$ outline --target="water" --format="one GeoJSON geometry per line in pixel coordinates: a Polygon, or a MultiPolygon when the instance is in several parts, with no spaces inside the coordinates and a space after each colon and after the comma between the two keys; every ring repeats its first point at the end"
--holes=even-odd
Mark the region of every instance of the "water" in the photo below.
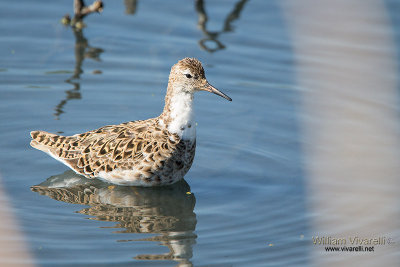
{"type": "Polygon", "coordinates": [[[1,238],[8,243],[16,241],[26,242],[26,246],[8,246],[10,253],[2,256],[2,262],[32,263],[39,266],[148,266],[230,266],[353,265],[399,265],[400,219],[399,196],[399,122],[398,93],[399,3],[394,0],[383,3],[356,0],[317,5],[314,1],[153,1],[105,1],[104,13],[89,15],[85,20],[87,27],[80,32],[64,26],[59,22],[63,15],[72,12],[72,1],[0,2],[0,123],[0,173],[3,189],[20,232],[10,232],[16,224],[3,222],[2,229],[9,233],[1,238]],[[157,116],[161,112],[170,67],[185,56],[198,57],[204,64],[208,81],[233,98],[232,103],[208,93],[196,94],[197,148],[194,164],[182,182],[170,187],[152,188],[115,187],[96,181],[84,180],[50,157],[29,147],[29,131],[38,129],[69,135],[95,129],[104,125],[157,116]],[[346,246],[351,247],[350,238],[387,238],[396,243],[374,245],[374,252],[325,252],[325,246],[312,243],[315,236],[347,239],[346,246]]]}

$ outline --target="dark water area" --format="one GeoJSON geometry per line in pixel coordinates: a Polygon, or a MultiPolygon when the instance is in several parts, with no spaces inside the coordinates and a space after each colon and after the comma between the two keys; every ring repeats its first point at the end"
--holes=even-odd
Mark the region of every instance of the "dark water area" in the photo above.
{"type": "Polygon", "coordinates": [[[22,245],[8,247],[9,254],[0,254],[0,265],[14,263],[44,266],[314,266],[329,265],[357,266],[400,265],[400,221],[400,176],[399,84],[399,2],[392,0],[383,2],[355,0],[322,4],[316,0],[286,1],[108,1],[101,14],[91,14],[84,19],[85,28],[76,30],[59,22],[66,13],[73,13],[72,1],[0,1],[0,187],[5,211],[13,214],[14,222],[0,225],[1,247],[16,242],[22,245]],[[170,67],[183,57],[195,57],[202,61],[209,82],[233,98],[232,103],[209,93],[196,93],[197,148],[194,163],[184,180],[172,186],[157,188],[122,187],[80,177],[52,158],[30,147],[29,131],[40,130],[69,135],[127,121],[151,118],[162,112],[170,67]],[[375,247],[373,252],[326,251],[326,247],[349,247],[375,247]],[[336,239],[345,239],[345,244],[334,244],[336,239]],[[364,241],[358,244],[353,242],[357,236],[364,241]]]}

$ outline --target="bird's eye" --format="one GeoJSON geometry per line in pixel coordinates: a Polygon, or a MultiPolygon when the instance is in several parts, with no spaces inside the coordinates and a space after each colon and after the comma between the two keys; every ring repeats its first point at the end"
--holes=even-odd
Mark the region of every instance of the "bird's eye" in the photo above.
{"type": "Polygon", "coordinates": [[[192,78],[192,75],[190,74],[186,74],[184,75],[188,78],[192,78]]]}

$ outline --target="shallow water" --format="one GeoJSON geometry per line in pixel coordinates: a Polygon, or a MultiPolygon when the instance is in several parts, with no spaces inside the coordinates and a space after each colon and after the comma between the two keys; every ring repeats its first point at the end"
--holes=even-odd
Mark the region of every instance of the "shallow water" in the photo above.
{"type": "MultiPolygon", "coordinates": [[[[383,3],[351,0],[344,3],[317,4],[318,1],[153,1],[105,1],[104,13],[89,15],[85,20],[87,27],[80,32],[61,25],[60,20],[65,13],[72,13],[72,1],[41,1],[40,5],[30,1],[0,2],[0,138],[0,174],[3,187],[20,229],[21,239],[27,243],[28,259],[9,256],[1,261],[31,262],[39,266],[129,266],[276,266],[338,264],[346,266],[387,264],[393,266],[400,265],[399,148],[399,102],[398,70],[400,39],[398,3],[394,0],[383,3]],[[114,186],[97,181],[87,181],[67,170],[65,166],[29,146],[29,131],[38,129],[70,135],[112,124],[157,116],[161,112],[170,67],[185,56],[196,57],[203,62],[208,80],[232,98],[233,102],[205,93],[196,94],[197,148],[194,164],[182,182],[170,187],[152,189],[114,186]],[[392,239],[391,244],[376,244],[373,252],[325,252],[325,246],[312,243],[315,236],[347,239],[348,248],[352,237],[392,239]]],[[[21,240],[12,234],[2,240],[21,240]]],[[[13,248],[17,255],[21,255],[22,247],[13,248]]],[[[7,230],[13,226],[2,225],[7,230]]]]}

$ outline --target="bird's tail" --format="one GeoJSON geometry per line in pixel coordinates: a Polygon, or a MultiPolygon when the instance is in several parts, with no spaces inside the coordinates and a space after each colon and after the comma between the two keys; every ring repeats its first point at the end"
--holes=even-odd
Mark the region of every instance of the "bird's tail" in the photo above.
{"type": "Polygon", "coordinates": [[[57,148],[61,142],[60,143],[60,139],[65,138],[65,137],[43,131],[31,131],[30,134],[33,140],[30,143],[31,146],[37,149],[48,153],[51,148],[57,148]]]}

